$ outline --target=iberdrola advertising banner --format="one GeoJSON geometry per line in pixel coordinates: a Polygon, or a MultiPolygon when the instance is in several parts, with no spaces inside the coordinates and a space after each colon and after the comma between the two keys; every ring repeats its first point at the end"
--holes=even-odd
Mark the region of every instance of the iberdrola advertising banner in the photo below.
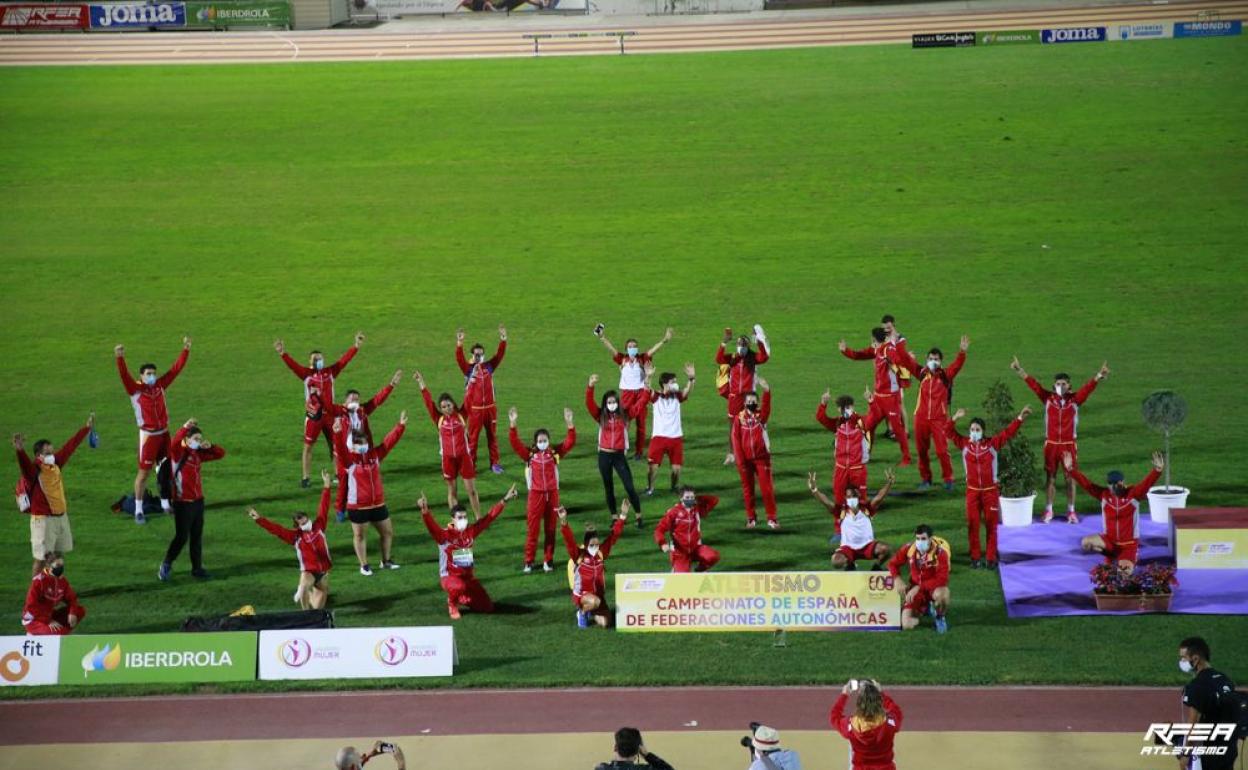
{"type": "Polygon", "coordinates": [[[257,632],[134,634],[67,636],[62,638],[60,650],[59,683],[63,685],[83,684],[87,685],[137,683],[247,681],[256,679],[257,632]]]}
{"type": "Polygon", "coordinates": [[[885,572],[831,572],[779,572],[620,574],[615,579],[616,626],[621,632],[758,631],[791,630],[797,631],[900,630],[901,600],[895,589],[895,579],[885,572]]]}
{"type": "Polygon", "coordinates": [[[208,26],[216,28],[251,27],[291,27],[292,17],[289,3],[284,0],[241,0],[234,2],[186,2],[187,26],[208,26]]]}

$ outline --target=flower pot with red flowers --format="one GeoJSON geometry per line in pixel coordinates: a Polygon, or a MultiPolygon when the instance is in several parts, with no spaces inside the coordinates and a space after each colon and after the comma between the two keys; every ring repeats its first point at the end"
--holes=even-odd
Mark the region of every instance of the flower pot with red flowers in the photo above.
{"type": "Polygon", "coordinates": [[[1168,612],[1173,596],[1173,587],[1179,585],[1175,575],[1175,566],[1153,563],[1125,571],[1113,564],[1101,564],[1090,571],[1094,597],[1098,611],[1111,612],[1168,612]]]}

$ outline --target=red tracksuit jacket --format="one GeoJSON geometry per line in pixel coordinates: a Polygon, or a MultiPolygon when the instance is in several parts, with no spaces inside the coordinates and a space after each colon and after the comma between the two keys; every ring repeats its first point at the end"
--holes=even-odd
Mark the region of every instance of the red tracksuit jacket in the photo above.
{"type": "Polygon", "coordinates": [[[475,564],[472,549],[476,538],[482,534],[502,513],[506,504],[500,501],[491,508],[485,517],[471,524],[462,532],[450,527],[442,527],[435,520],[432,514],[427,508],[422,511],[422,518],[427,529],[439,547],[439,577],[448,577],[473,578],[475,564]]]}
{"type": "Polygon", "coordinates": [[[439,433],[440,456],[451,458],[462,457],[468,453],[468,443],[466,405],[460,405],[457,412],[448,417],[439,412],[432,399],[431,395],[427,389],[422,389],[422,396],[429,414],[439,433]]]}
{"type": "Polygon", "coordinates": [[[155,384],[150,386],[135,380],[128,370],[124,356],[117,356],[117,364],[121,379],[132,404],[138,427],[147,432],[157,433],[168,429],[168,418],[165,391],[174,381],[187,362],[190,350],[184,348],[170,369],[158,378],[155,384]]]}
{"type": "Polygon", "coordinates": [[[406,426],[399,422],[384,439],[381,446],[370,446],[368,452],[361,454],[348,447],[345,430],[334,434],[336,450],[341,458],[347,477],[348,489],[346,497],[346,510],[363,510],[378,507],[385,504],[380,465],[403,435],[406,426]]]}
{"type": "Polygon", "coordinates": [[[535,492],[546,492],[559,490],[559,464],[575,444],[576,438],[575,430],[569,427],[564,441],[556,447],[552,446],[545,450],[530,449],[521,442],[516,428],[512,427],[509,431],[510,442],[514,451],[526,464],[525,476],[528,489],[535,492]]]}
{"type": "Polygon", "coordinates": [[[572,595],[579,599],[584,593],[590,593],[605,601],[606,586],[605,581],[605,561],[614,545],[622,534],[626,521],[617,518],[614,522],[610,533],[606,539],[601,541],[599,553],[595,556],[590,556],[586,550],[576,542],[575,536],[570,526],[564,522],[561,530],[569,556],[576,564],[573,576],[572,595]]]}
{"type": "Polygon", "coordinates": [[[959,350],[957,357],[948,367],[939,367],[934,371],[928,369],[926,365],[920,366],[912,354],[907,356],[907,367],[920,383],[919,394],[914,415],[926,421],[942,421],[948,419],[948,408],[953,382],[965,363],[965,351],[959,350]]]}
{"type": "MultiPolygon", "coordinates": [[[[628,427],[629,417],[622,402],[615,413],[609,413],[603,418],[601,409],[595,398],[595,390],[593,386],[588,386],[586,390],[586,407],[593,419],[599,423],[598,440],[598,451],[615,452],[625,452],[629,448],[628,433],[628,427]]],[[[647,401],[640,404],[640,409],[645,410],[647,401]]]]}
{"type": "Polygon", "coordinates": [[[886,341],[876,346],[859,349],[846,348],[842,353],[845,357],[855,360],[874,360],[874,387],[877,394],[899,393],[901,385],[893,366],[903,366],[909,356],[904,339],[895,344],[886,341]]]}
{"type": "Polygon", "coordinates": [[[1046,441],[1056,443],[1070,443],[1076,441],[1079,408],[1086,400],[1097,386],[1098,382],[1094,377],[1075,393],[1062,396],[1046,389],[1030,375],[1025,378],[1026,384],[1037,396],[1044,405],[1046,441]]]}
{"type": "Polygon", "coordinates": [[[816,420],[829,430],[835,431],[834,446],[834,460],[837,467],[851,468],[863,465],[869,461],[870,442],[862,415],[854,414],[847,418],[839,416],[835,418],[829,417],[827,413],[827,405],[820,403],[816,412],[816,420]]]}
{"type": "Polygon", "coordinates": [[[1017,417],[995,436],[975,441],[958,433],[954,422],[947,422],[946,432],[952,442],[962,452],[967,490],[982,490],[994,488],[998,481],[998,453],[1001,446],[1016,434],[1022,421],[1017,417]]]}
{"type": "Polygon", "coordinates": [[[830,713],[830,724],[850,742],[852,750],[852,770],[882,770],[895,768],[893,748],[895,734],[901,730],[903,712],[887,693],[881,693],[885,712],[884,722],[874,725],[856,725],[854,716],[845,716],[845,710],[848,703],[848,695],[842,693],[835,702],[830,713]]]}
{"type": "Polygon", "coordinates": [[[1154,469],[1142,480],[1128,491],[1127,496],[1121,497],[1114,494],[1111,490],[1093,483],[1076,468],[1070,474],[1087,492],[1101,502],[1103,524],[1102,531],[1107,539],[1117,543],[1129,542],[1139,539],[1139,501],[1145,497],[1150,489],[1160,476],[1160,471],[1154,469]]]}
{"type": "Polygon", "coordinates": [[[85,617],[85,611],[78,602],[76,594],[64,576],[58,577],[51,575],[47,570],[43,570],[32,579],[25,602],[22,619],[23,627],[33,622],[50,623],[54,620],[54,614],[57,606],[63,603],[68,607],[68,612],[79,618],[85,617]]]}
{"type": "MultiPolygon", "coordinates": [[[[22,477],[26,479],[29,490],[30,508],[27,513],[31,515],[50,515],[51,511],[46,497],[39,482],[40,472],[39,463],[33,459],[23,450],[17,450],[16,455],[22,477]]],[[[81,442],[91,430],[85,425],[61,447],[54,452],[57,468],[64,468],[81,442]]]]}
{"type": "Polygon", "coordinates": [[[465,358],[462,344],[456,346],[456,360],[465,378],[464,404],[468,407],[487,407],[496,405],[492,375],[501,363],[505,354],[507,345],[506,341],[500,341],[494,356],[478,366],[465,358]]]}
{"type": "Polygon", "coordinates": [[[702,542],[701,535],[701,521],[719,502],[718,497],[711,495],[698,495],[693,509],[687,509],[682,503],[678,503],[665,513],[656,528],[654,537],[656,544],[661,545],[666,541],[667,533],[671,531],[672,545],[683,553],[692,554],[702,542]]]}
{"type": "Polygon", "coordinates": [[[203,498],[201,464],[205,463],[222,459],[226,453],[222,447],[215,445],[207,449],[190,450],[181,443],[188,430],[183,426],[173,436],[169,450],[171,469],[178,471],[174,477],[174,500],[181,502],[193,502],[203,498]]]}
{"type": "Polygon", "coordinates": [[[351,430],[360,430],[368,437],[369,443],[373,443],[373,437],[368,417],[386,401],[393,390],[393,386],[387,385],[366,401],[361,401],[357,410],[350,410],[343,404],[329,403],[327,412],[331,422],[340,417],[347,420],[347,427],[351,430]]]}
{"type": "Polygon", "coordinates": [[[762,394],[759,413],[752,413],[747,409],[742,409],[733,420],[731,439],[734,455],[740,460],[770,459],[769,442],[766,424],[770,416],[771,402],[771,391],[766,391],[762,394]]]}
{"type": "Polygon", "coordinates": [[[333,566],[324,532],[326,527],[331,493],[331,489],[325,488],[322,492],[318,513],[313,523],[311,531],[306,532],[300,529],[283,527],[263,517],[257,519],[257,524],[277,537],[294,547],[301,572],[328,573],[333,566]]]}
{"type": "Polygon", "coordinates": [[[323,406],[334,403],[334,380],[345,368],[358,352],[359,348],[352,345],[336,363],[319,370],[299,364],[287,353],[282,353],[281,358],[290,370],[304,382],[305,398],[311,419],[319,419],[312,413],[314,408],[318,413],[323,406]]]}
{"type": "Polygon", "coordinates": [[[717,347],[716,358],[717,364],[729,366],[727,392],[720,394],[725,397],[740,396],[755,390],[755,366],[768,362],[769,356],[765,344],[759,341],[757,351],[743,356],[735,352],[727,354],[723,345],[717,347]]]}
{"type": "Polygon", "coordinates": [[[947,586],[950,568],[948,553],[933,539],[927,554],[920,554],[913,541],[899,549],[888,562],[889,573],[895,577],[899,576],[901,568],[908,564],[910,576],[909,581],[911,585],[917,585],[926,590],[947,586]]]}

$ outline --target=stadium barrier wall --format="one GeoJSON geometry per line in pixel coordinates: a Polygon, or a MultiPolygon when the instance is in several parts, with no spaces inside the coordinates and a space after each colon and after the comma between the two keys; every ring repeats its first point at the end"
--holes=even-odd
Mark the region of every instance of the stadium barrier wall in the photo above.
{"type": "Polygon", "coordinates": [[[0,30],[14,32],[45,31],[115,31],[199,29],[222,30],[241,28],[290,28],[294,20],[289,0],[225,0],[218,2],[203,0],[186,0],[185,2],[73,3],[0,3],[0,30]]]}

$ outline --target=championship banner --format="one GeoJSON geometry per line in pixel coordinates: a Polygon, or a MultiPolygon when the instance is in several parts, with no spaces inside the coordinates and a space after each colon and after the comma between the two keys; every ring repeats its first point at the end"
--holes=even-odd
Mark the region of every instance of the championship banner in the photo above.
{"type": "Polygon", "coordinates": [[[57,683],[61,636],[5,636],[0,638],[0,686],[16,686],[53,685],[57,683]]]}
{"type": "Polygon", "coordinates": [[[59,684],[88,684],[253,681],[256,674],[256,632],[219,632],[215,633],[180,633],[65,636],[60,644],[59,684]]]}
{"type": "Polygon", "coordinates": [[[622,632],[757,631],[791,630],[798,631],[900,630],[901,598],[895,589],[895,579],[886,572],[831,572],[773,572],[620,574],[615,579],[616,626],[622,632]]]}
{"type": "Polygon", "coordinates": [[[588,0],[540,0],[541,5],[527,0],[349,0],[349,12],[352,17],[365,18],[389,18],[425,14],[443,14],[498,11],[515,13],[520,12],[552,11],[588,13],[588,0]]]}
{"type": "Polygon", "coordinates": [[[244,0],[237,2],[185,2],[188,26],[207,26],[215,28],[254,27],[291,27],[292,17],[289,3],[282,0],[267,1],[263,0],[249,1],[244,0]]]}
{"type": "Polygon", "coordinates": [[[0,28],[9,29],[86,29],[89,21],[88,6],[75,4],[27,4],[25,5],[8,5],[0,6],[0,28]]]}
{"type": "Polygon", "coordinates": [[[457,659],[452,626],[430,627],[264,630],[259,633],[259,678],[263,680],[425,677],[451,676],[457,659]]]}

